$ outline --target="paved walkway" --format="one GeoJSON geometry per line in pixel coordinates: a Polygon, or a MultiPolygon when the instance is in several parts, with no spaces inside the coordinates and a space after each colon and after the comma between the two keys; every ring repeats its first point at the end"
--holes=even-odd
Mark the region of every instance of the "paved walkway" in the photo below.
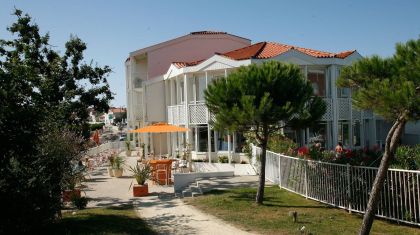
{"type": "MultiPolygon", "coordinates": [[[[173,187],[167,186],[150,185],[149,189],[151,196],[139,198],[132,197],[132,190],[129,186],[135,182],[132,177],[113,178],[108,176],[107,170],[104,166],[95,170],[91,174],[91,178],[86,184],[87,188],[85,190],[87,196],[93,199],[88,203],[88,207],[94,207],[113,206],[129,204],[133,204],[141,218],[143,219],[150,225],[160,234],[215,234],[219,235],[226,234],[252,234],[236,228],[224,222],[213,216],[205,214],[201,212],[193,207],[186,204],[180,199],[174,197],[173,187]]],[[[136,157],[128,157],[126,163],[130,165],[134,165],[136,161],[136,157]]],[[[125,176],[130,173],[124,172],[125,176]]]]}

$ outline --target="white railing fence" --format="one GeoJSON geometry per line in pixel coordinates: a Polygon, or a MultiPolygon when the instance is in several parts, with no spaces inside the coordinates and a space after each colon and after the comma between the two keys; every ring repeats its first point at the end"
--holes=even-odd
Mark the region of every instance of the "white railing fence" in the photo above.
{"type": "MultiPolygon", "coordinates": [[[[351,211],[355,212],[364,213],[366,209],[370,193],[378,168],[346,165],[301,159],[287,156],[273,152],[267,151],[266,162],[266,179],[289,191],[299,194],[308,198],[351,211]]],[[[387,175],[381,194],[376,214],[379,217],[415,225],[420,225],[420,190],[419,179],[420,171],[389,169],[387,175]]],[[[255,160],[261,152],[260,147],[252,146],[252,156],[255,160]]]]}

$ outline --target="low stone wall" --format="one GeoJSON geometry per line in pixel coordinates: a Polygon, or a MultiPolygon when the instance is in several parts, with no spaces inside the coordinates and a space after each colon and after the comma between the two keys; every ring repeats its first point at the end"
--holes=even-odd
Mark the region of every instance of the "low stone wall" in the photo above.
{"type": "Polygon", "coordinates": [[[202,178],[223,177],[229,177],[234,176],[234,172],[232,171],[227,171],[223,172],[202,172],[182,173],[175,173],[173,174],[174,178],[174,189],[175,193],[179,193],[186,187],[192,183],[198,178],[202,178]]]}
{"type": "Polygon", "coordinates": [[[236,175],[255,175],[257,174],[254,169],[250,164],[238,164],[218,163],[194,162],[193,162],[192,166],[192,170],[195,172],[218,172],[233,171],[235,176],[236,175]]]}

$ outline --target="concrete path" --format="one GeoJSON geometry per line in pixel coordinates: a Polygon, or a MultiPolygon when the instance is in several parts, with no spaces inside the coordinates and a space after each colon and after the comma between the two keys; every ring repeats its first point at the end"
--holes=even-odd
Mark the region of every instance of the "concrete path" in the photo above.
{"type": "MultiPolygon", "coordinates": [[[[139,198],[132,197],[132,190],[130,186],[134,181],[132,177],[113,178],[108,176],[106,167],[100,167],[91,172],[90,181],[85,183],[86,187],[84,191],[88,197],[92,199],[88,204],[88,207],[102,207],[124,205],[134,205],[140,217],[146,221],[156,231],[160,234],[215,234],[219,235],[226,234],[252,234],[234,227],[224,222],[213,216],[205,214],[201,212],[193,207],[186,204],[180,199],[174,197],[173,187],[167,186],[149,185],[149,189],[151,196],[139,198]]],[[[128,157],[125,164],[134,165],[136,161],[136,157],[128,157]]],[[[124,175],[129,175],[130,173],[124,171],[124,175]]]]}

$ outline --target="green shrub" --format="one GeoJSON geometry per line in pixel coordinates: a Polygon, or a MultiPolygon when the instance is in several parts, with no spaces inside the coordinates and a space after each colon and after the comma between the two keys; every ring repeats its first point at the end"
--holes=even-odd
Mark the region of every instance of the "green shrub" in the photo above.
{"type": "Polygon", "coordinates": [[[229,156],[219,156],[218,158],[218,162],[221,163],[228,163],[229,162],[228,157],[229,156]]]}
{"type": "Polygon", "coordinates": [[[412,147],[408,146],[399,146],[396,151],[395,156],[391,164],[391,168],[395,168],[411,170],[418,170],[420,167],[420,144],[417,145],[412,147]]]}
{"type": "Polygon", "coordinates": [[[276,135],[274,135],[270,137],[268,145],[268,149],[271,151],[288,155],[294,155],[293,153],[295,148],[297,148],[297,144],[292,140],[280,134],[276,135]]]}
{"type": "Polygon", "coordinates": [[[73,194],[71,198],[71,202],[73,206],[74,206],[78,209],[81,210],[86,208],[88,202],[88,198],[86,197],[81,196],[81,197],[77,195],[73,194]]]}
{"type": "Polygon", "coordinates": [[[105,124],[106,123],[95,123],[93,124],[89,124],[89,127],[90,131],[93,131],[102,129],[105,124]]]}

